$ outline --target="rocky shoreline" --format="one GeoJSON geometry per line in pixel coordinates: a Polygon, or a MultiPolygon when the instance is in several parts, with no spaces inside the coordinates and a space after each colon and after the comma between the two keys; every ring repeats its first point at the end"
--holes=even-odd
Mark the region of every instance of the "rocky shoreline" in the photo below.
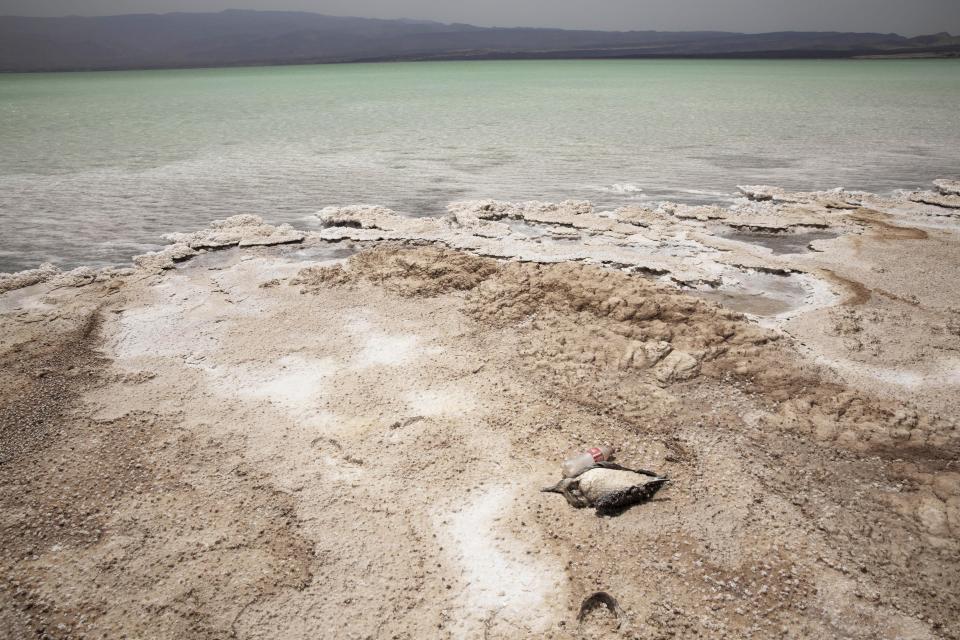
{"type": "Polygon", "coordinates": [[[960,182],[939,180],[930,192],[905,192],[889,197],[851,191],[793,192],[765,186],[741,187],[744,199],[728,207],[663,204],[598,211],[588,202],[457,202],[440,218],[409,218],[380,207],[325,208],[312,232],[268,224],[256,216],[234,216],[196,232],[172,234],[164,250],[136,257],[132,267],[60,271],[51,265],[0,277],[0,574],[0,625],[14,637],[467,637],[955,638],[960,602],[960,393],[960,236],[960,182]],[[672,480],[652,501],[602,519],[537,491],[556,480],[559,461],[572,450],[612,442],[623,465],[658,470],[672,480]],[[581,604],[599,591],[615,596],[624,616],[617,621],[598,609],[578,622],[581,604]]]}

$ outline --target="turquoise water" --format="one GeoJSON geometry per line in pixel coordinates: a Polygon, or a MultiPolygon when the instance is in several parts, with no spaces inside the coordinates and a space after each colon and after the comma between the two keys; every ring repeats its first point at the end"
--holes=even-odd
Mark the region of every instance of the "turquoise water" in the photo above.
{"type": "Polygon", "coordinates": [[[769,183],[805,189],[841,186],[879,191],[921,186],[938,177],[960,174],[960,61],[520,61],[380,64],[0,76],[0,271],[19,270],[48,260],[64,265],[121,263],[159,243],[162,233],[199,227],[218,217],[248,212],[306,227],[311,213],[329,204],[383,204],[413,215],[437,214],[454,199],[590,199],[603,206],[659,200],[730,201],[736,184],[769,183]]]}

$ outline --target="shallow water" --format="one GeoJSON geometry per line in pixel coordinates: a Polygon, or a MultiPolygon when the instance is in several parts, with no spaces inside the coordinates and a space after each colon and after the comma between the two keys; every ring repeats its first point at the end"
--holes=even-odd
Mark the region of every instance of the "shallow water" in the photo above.
{"type": "Polygon", "coordinates": [[[960,101],[960,61],[658,61],[519,61],[380,64],[0,76],[0,271],[20,270],[50,260],[63,266],[120,263],[161,243],[162,233],[201,227],[214,218],[253,212],[271,221],[308,226],[307,215],[329,204],[379,203],[413,215],[437,214],[451,200],[488,197],[502,199],[590,199],[605,207],[667,198],[691,202],[730,201],[737,183],[773,183],[801,190],[843,186],[881,192],[923,185],[935,177],[952,174],[960,163],[957,106],[960,101]]]}
{"type": "Polygon", "coordinates": [[[758,272],[743,272],[735,285],[713,289],[688,291],[693,296],[717,303],[734,311],[768,317],[774,316],[801,308],[808,294],[799,280],[794,276],[787,276],[758,272]]]}
{"type": "MultiPolygon", "coordinates": [[[[712,291],[690,291],[691,295],[710,301],[737,312],[769,317],[774,316],[796,309],[799,305],[794,305],[787,301],[760,293],[745,293],[732,290],[716,290],[712,291]]],[[[803,291],[797,291],[798,295],[802,295],[803,291]]]]}
{"type": "Polygon", "coordinates": [[[754,244],[770,249],[773,255],[780,255],[810,252],[810,246],[814,241],[832,239],[839,237],[838,233],[827,231],[790,232],[774,233],[769,233],[746,231],[735,231],[727,233],[723,233],[723,237],[745,243],[754,244]]]}

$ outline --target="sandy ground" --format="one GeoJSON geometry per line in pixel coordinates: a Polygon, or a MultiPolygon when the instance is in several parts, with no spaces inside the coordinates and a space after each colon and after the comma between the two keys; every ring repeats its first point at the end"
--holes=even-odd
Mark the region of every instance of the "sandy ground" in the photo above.
{"type": "Polygon", "coordinates": [[[0,630],[9,638],[960,638],[960,432],[960,269],[955,182],[931,192],[889,199],[840,191],[799,195],[768,188],[744,188],[749,199],[729,210],[671,205],[596,213],[587,203],[463,203],[444,219],[410,220],[377,208],[324,209],[320,229],[305,234],[243,216],[194,234],[178,234],[167,251],[138,258],[135,268],[61,273],[50,267],[0,279],[0,414],[0,630]],[[667,474],[673,481],[650,501],[614,517],[601,517],[538,490],[557,481],[564,456],[602,442],[616,445],[618,462],[667,474]],[[620,622],[603,606],[578,621],[582,601],[599,590],[614,596],[625,613],[620,622]]]}

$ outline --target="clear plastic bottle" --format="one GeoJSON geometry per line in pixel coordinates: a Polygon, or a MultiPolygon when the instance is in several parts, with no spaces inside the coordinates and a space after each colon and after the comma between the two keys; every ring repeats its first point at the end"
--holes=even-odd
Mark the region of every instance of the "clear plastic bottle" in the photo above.
{"type": "Polygon", "coordinates": [[[582,473],[597,462],[608,460],[614,452],[614,448],[606,445],[592,448],[566,460],[562,465],[563,476],[569,478],[576,477],[582,473]]]}

